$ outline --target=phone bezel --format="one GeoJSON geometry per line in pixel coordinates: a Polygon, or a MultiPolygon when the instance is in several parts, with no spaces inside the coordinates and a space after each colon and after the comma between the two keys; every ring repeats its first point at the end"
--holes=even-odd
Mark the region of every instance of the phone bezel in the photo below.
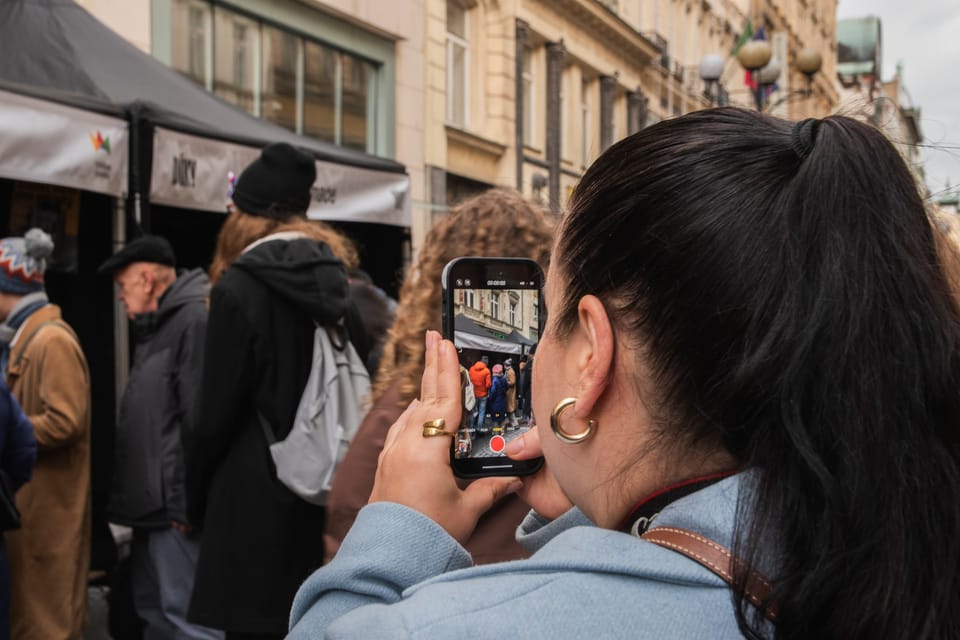
{"type": "MultiPolygon", "coordinates": [[[[544,316],[543,296],[544,276],[542,269],[535,261],[524,258],[471,256],[453,259],[444,268],[441,279],[442,293],[442,317],[443,337],[454,342],[454,290],[461,287],[453,286],[457,279],[469,279],[484,285],[469,287],[475,289],[506,288],[510,287],[487,286],[490,280],[531,281],[537,284],[533,287],[512,287],[538,290],[538,336],[542,335],[544,316]]],[[[464,478],[496,476],[530,475],[539,470],[543,464],[543,457],[522,461],[515,461],[505,456],[490,458],[455,458],[455,438],[450,447],[450,462],[455,475],[464,478]]]]}

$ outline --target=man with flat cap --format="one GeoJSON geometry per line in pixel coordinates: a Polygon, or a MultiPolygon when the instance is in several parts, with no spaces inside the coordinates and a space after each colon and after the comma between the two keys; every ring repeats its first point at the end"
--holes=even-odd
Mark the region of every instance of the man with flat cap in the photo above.
{"type": "Polygon", "coordinates": [[[116,429],[114,473],[108,515],[112,522],[134,528],[131,563],[135,608],[145,624],[145,638],[222,638],[219,632],[187,622],[186,614],[193,583],[199,544],[187,521],[185,491],[184,438],[189,437],[195,394],[201,376],[209,279],[201,268],[177,273],[174,253],[168,241],[160,236],[144,235],[130,242],[101,265],[98,272],[112,275],[136,337],[132,370],[120,404],[116,429]]]}

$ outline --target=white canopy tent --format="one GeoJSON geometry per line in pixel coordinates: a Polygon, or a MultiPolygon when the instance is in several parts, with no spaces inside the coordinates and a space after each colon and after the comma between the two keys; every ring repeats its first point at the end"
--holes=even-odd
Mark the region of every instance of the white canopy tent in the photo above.
{"type": "Polygon", "coordinates": [[[101,193],[117,197],[124,195],[127,188],[128,154],[128,127],[126,121],[118,117],[0,89],[0,177],[40,182],[101,193]]]}
{"type": "MultiPolygon", "coordinates": [[[[0,97],[7,110],[19,109],[19,123],[29,122],[31,113],[37,116],[32,125],[16,130],[19,124],[0,123],[0,133],[12,133],[11,142],[0,149],[0,167],[20,165],[19,173],[0,174],[44,183],[58,179],[48,158],[60,150],[55,143],[73,140],[57,119],[62,111],[44,104],[47,100],[88,101],[119,112],[129,125],[129,137],[110,139],[110,155],[126,153],[129,139],[129,163],[114,168],[129,175],[129,189],[144,205],[153,202],[169,206],[223,212],[230,172],[239,173],[268,142],[287,141],[313,154],[317,161],[318,176],[308,217],[333,221],[365,222],[410,227],[409,178],[403,166],[395,161],[305,137],[255,117],[218,98],[140,50],[109,29],[72,0],[3,0],[0,4],[0,84],[11,89],[0,97]],[[11,98],[15,92],[33,97],[33,102],[11,98]],[[31,172],[21,170],[29,164],[31,172]]],[[[87,123],[85,116],[77,116],[77,124],[87,123]]],[[[120,131],[115,122],[110,131],[120,131]]]]}

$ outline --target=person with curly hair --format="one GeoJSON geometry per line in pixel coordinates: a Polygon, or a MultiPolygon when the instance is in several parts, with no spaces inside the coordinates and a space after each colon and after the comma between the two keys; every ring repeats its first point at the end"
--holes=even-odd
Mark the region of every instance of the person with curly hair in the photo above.
{"type": "MultiPolygon", "coordinates": [[[[543,210],[514,191],[494,189],[464,201],[456,206],[429,231],[416,262],[409,270],[402,286],[395,321],[389,333],[373,395],[373,405],[358,430],[334,478],[329,498],[325,540],[328,558],[332,556],[360,509],[366,504],[373,486],[377,462],[387,431],[409,402],[419,395],[424,353],[423,333],[429,329],[439,330],[441,322],[441,272],[448,261],[461,256],[480,255],[531,258],[546,269],[554,231],[543,210]]],[[[478,564],[522,557],[524,552],[514,539],[515,529],[529,509],[521,500],[511,497],[495,505],[481,521],[467,546],[478,564]]]]}

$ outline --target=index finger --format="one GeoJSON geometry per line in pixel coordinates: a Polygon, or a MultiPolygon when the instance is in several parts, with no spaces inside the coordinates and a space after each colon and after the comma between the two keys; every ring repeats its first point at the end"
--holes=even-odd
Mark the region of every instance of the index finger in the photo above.
{"type": "Polygon", "coordinates": [[[430,402],[435,398],[437,390],[438,360],[438,348],[440,341],[440,336],[436,331],[428,330],[425,335],[425,352],[424,369],[421,377],[420,398],[422,402],[430,402]]]}
{"type": "Polygon", "coordinates": [[[441,340],[438,351],[438,376],[436,380],[436,399],[441,402],[452,400],[460,401],[462,394],[460,371],[460,365],[455,345],[450,340],[441,340]]]}

